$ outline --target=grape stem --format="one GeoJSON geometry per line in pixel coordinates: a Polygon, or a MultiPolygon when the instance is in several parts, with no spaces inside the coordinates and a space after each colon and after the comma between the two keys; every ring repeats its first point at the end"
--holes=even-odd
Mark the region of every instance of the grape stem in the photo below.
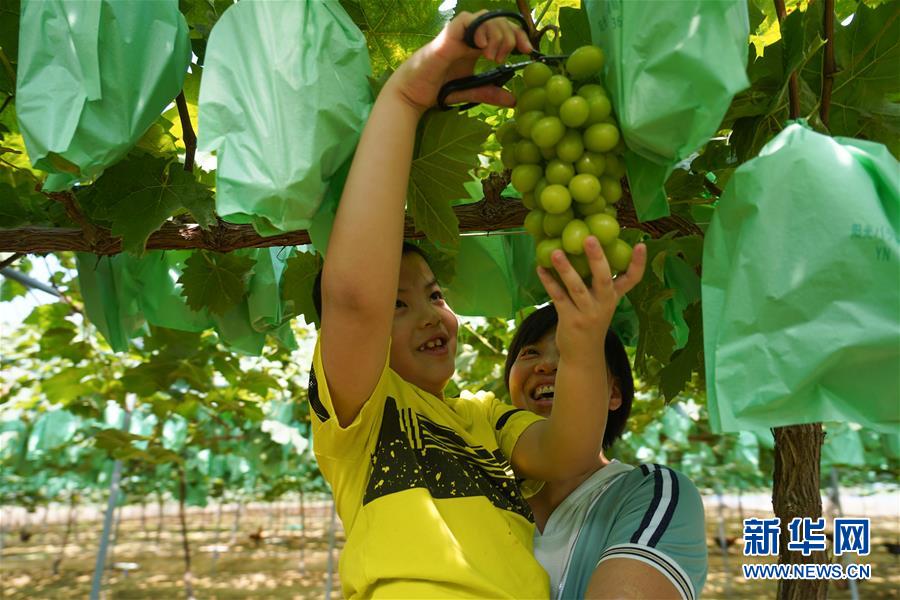
{"type": "Polygon", "coordinates": [[[836,69],[834,53],[834,21],[835,15],[834,0],[824,0],[823,29],[824,29],[825,49],[823,59],[823,73],[821,95],[820,117],[823,124],[827,129],[829,126],[829,119],[831,95],[833,86],[836,69]]]}
{"type": "Polygon", "coordinates": [[[539,49],[539,44],[540,36],[536,30],[535,24],[532,18],[528,0],[516,0],[517,6],[520,13],[526,21],[528,36],[531,43],[535,49],[539,49]]]}
{"type": "MultiPolygon", "coordinates": [[[[799,96],[799,86],[796,71],[792,71],[789,76],[789,118],[793,120],[799,118],[800,113],[799,96]]],[[[784,0],[774,0],[776,12],[781,27],[787,16],[786,8],[784,0]]],[[[782,43],[784,43],[784,32],[782,28],[781,32],[782,38],[782,43]]]]}

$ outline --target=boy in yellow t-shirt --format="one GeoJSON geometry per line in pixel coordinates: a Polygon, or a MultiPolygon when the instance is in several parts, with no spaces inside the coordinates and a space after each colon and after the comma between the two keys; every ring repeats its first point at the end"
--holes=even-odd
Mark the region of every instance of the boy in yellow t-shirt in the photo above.
{"type": "MultiPolygon", "coordinates": [[[[516,481],[569,478],[589,468],[601,446],[608,405],[606,372],[594,366],[604,363],[603,340],[617,302],[642,276],[646,254],[643,245],[636,245],[629,271],[613,280],[599,244],[593,236],[584,243],[593,274],[593,286],[587,287],[560,251],[552,259],[563,285],[541,268],[538,274],[560,313],[557,334],[560,358],[554,386],[557,401],[551,418],[544,419],[501,403],[487,393],[459,399],[445,399],[442,391],[454,372],[457,324],[423,255],[402,243],[406,191],[417,123],[424,111],[435,104],[439,87],[448,80],[471,74],[479,55],[501,63],[515,46],[524,53],[532,50],[524,32],[502,19],[491,19],[476,30],[477,51],[462,42],[465,28],[477,15],[462,12],[432,41],[406,60],[383,86],[361,138],[338,208],[321,280],[321,327],[310,384],[314,449],[322,471],[332,487],[348,539],[339,566],[344,595],[349,598],[548,597],[547,576],[532,556],[533,518],[516,481]]],[[[514,101],[510,93],[494,86],[451,94],[448,103],[475,101],[510,106],[514,101]]]]}

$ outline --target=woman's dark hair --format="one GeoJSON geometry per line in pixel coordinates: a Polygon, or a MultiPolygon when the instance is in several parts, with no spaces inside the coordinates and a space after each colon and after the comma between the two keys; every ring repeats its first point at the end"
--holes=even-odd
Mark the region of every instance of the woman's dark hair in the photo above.
{"type": "MultiPolygon", "coordinates": [[[[634,385],[630,362],[622,342],[612,330],[607,330],[604,346],[607,366],[620,390],[622,398],[621,406],[615,410],[610,409],[602,444],[603,449],[609,449],[624,432],[627,420],[629,416],[634,396],[634,385]]],[[[558,325],[558,315],[554,304],[549,304],[529,315],[520,325],[509,348],[504,371],[504,380],[508,390],[511,369],[523,347],[536,342],[558,325]]]]}
{"type": "MultiPolygon", "coordinates": [[[[317,316],[321,319],[321,304],[322,302],[321,291],[322,269],[320,269],[315,278],[312,291],[314,308],[315,308],[317,316]]],[[[422,249],[414,244],[404,241],[402,247],[402,255],[405,255],[409,253],[415,253],[421,256],[428,265],[429,261],[428,257],[422,249]]]]}

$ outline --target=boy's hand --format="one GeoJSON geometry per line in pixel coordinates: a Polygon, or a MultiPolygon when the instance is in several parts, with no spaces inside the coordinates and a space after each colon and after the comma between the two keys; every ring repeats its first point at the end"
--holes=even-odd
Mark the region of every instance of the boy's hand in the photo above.
{"type": "MultiPolygon", "coordinates": [[[[489,19],[476,30],[475,41],[480,49],[471,49],[464,41],[464,34],[467,26],[485,11],[474,13],[462,12],[454,18],[434,40],[417,51],[398,68],[386,85],[397,92],[407,102],[421,112],[435,105],[440,87],[448,81],[473,74],[476,61],[481,56],[498,63],[505,61],[510,52],[515,48],[524,53],[532,52],[526,31],[504,18],[489,19]]],[[[477,102],[505,106],[514,106],[515,100],[512,94],[503,88],[491,85],[453,93],[447,99],[447,103],[477,102]]]]}
{"type": "Polygon", "coordinates": [[[590,290],[567,259],[564,252],[557,250],[552,253],[553,265],[565,286],[565,290],[547,269],[539,267],[538,274],[546,290],[555,304],[559,317],[556,338],[561,357],[591,360],[599,352],[603,352],[605,336],[619,300],[642,279],[646,261],[646,246],[640,243],[634,247],[631,262],[626,272],[614,278],[602,249],[596,237],[590,235],[584,242],[585,253],[590,263],[592,275],[592,283],[590,290]]]}

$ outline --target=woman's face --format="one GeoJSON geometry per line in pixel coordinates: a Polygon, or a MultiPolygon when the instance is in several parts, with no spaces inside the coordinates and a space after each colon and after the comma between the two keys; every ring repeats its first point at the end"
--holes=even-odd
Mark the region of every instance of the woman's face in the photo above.
{"type": "MultiPolygon", "coordinates": [[[[555,398],[555,381],[559,360],[559,354],[556,342],[556,328],[553,327],[534,343],[525,345],[520,349],[510,370],[508,386],[513,405],[545,417],[550,416],[555,398]]],[[[621,396],[608,369],[607,370],[608,392],[610,397],[609,410],[617,410],[621,405],[621,396]]]]}
{"type": "Polygon", "coordinates": [[[407,381],[436,396],[442,397],[443,389],[454,373],[458,325],[456,316],[445,302],[442,291],[425,259],[415,252],[407,252],[402,256],[396,304],[391,334],[390,367],[407,381]]]}
{"type": "Polygon", "coordinates": [[[510,370],[509,381],[509,390],[513,405],[546,417],[550,415],[555,394],[555,379],[559,357],[555,339],[555,326],[534,343],[525,345],[520,349],[510,370]]]}

